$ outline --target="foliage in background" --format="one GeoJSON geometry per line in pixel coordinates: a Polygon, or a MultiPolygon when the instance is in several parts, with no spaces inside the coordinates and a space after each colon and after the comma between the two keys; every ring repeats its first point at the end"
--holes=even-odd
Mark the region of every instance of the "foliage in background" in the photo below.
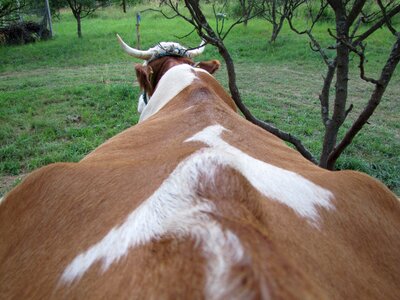
{"type": "Polygon", "coordinates": [[[308,0],[267,0],[265,6],[266,7],[265,12],[263,16],[272,26],[272,33],[270,38],[270,42],[275,42],[279,34],[286,19],[291,15],[295,14],[297,9],[308,0]]]}
{"type": "Polygon", "coordinates": [[[272,27],[271,34],[269,38],[269,42],[275,42],[280,32],[285,21],[290,15],[294,14],[299,6],[308,0],[249,0],[229,1],[225,0],[229,13],[235,18],[243,18],[243,23],[245,27],[255,13],[257,17],[264,18],[272,27]]]}
{"type": "Polygon", "coordinates": [[[11,0],[0,0],[0,27],[2,27],[10,22],[16,21],[20,20],[20,11],[26,6],[26,2],[23,0],[19,1],[11,0]]]}
{"type": "MultiPolygon", "coordinates": [[[[51,37],[49,29],[47,10],[44,0],[0,0],[0,44],[24,44],[38,41],[39,40],[45,40],[51,37]]],[[[50,2],[50,10],[53,18],[57,18],[58,16],[59,9],[66,5],[65,0],[55,0],[50,2]]]]}
{"type": "Polygon", "coordinates": [[[81,23],[82,19],[94,13],[98,8],[103,7],[109,5],[109,1],[107,0],[65,0],[68,4],[76,20],[77,24],[77,34],[80,39],[82,36],[82,27],[81,23]]]}

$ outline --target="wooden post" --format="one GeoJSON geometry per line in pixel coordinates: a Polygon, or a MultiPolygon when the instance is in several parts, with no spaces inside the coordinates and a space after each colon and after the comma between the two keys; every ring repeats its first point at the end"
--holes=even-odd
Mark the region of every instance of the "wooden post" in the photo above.
{"type": "Polygon", "coordinates": [[[137,12],[136,15],[136,31],[137,45],[137,49],[141,49],[140,31],[140,27],[141,17],[140,12],[137,12]]]}
{"type": "Polygon", "coordinates": [[[49,24],[50,37],[53,37],[52,21],[51,17],[51,13],[49,4],[49,0],[47,0],[45,1],[46,5],[46,8],[48,24],[49,24]]]}

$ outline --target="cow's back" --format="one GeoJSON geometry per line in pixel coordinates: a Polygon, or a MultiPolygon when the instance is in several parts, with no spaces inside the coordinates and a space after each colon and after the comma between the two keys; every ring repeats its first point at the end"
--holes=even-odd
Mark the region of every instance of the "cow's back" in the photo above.
{"type": "Polygon", "coordinates": [[[400,281],[400,232],[400,216],[399,201],[384,186],[367,176],[354,172],[330,172],[314,166],[278,139],[242,119],[222,101],[217,101],[218,94],[195,87],[183,91],[179,99],[169,104],[153,117],[127,130],[105,143],[79,163],[54,164],[36,171],[10,193],[0,208],[0,275],[0,297],[6,299],[41,298],[134,298],[138,299],[223,298],[344,299],[348,298],[371,299],[399,299],[397,286],[400,281]]]}

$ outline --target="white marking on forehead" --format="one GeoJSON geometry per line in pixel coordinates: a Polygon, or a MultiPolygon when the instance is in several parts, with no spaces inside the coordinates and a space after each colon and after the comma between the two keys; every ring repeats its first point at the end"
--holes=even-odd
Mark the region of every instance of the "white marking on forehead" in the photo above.
{"type": "Polygon", "coordinates": [[[191,84],[196,77],[195,68],[194,68],[187,64],[180,64],[169,69],[162,77],[158,83],[157,87],[154,93],[148,103],[143,110],[140,116],[139,123],[145,120],[156,113],[185,88],[191,84]]]}
{"type": "Polygon", "coordinates": [[[0,200],[0,205],[2,203],[5,198],[6,197],[1,197],[0,200]]]}
{"type": "Polygon", "coordinates": [[[308,219],[309,223],[316,226],[319,219],[318,211],[315,209],[319,206],[328,209],[334,208],[330,201],[335,197],[330,191],[319,186],[298,174],[275,166],[256,159],[223,141],[220,135],[224,129],[221,125],[214,125],[206,128],[186,141],[199,141],[205,143],[212,149],[219,150],[219,153],[223,153],[219,158],[219,164],[230,166],[238,171],[261,193],[265,196],[280,202],[292,208],[297,214],[308,219]]]}

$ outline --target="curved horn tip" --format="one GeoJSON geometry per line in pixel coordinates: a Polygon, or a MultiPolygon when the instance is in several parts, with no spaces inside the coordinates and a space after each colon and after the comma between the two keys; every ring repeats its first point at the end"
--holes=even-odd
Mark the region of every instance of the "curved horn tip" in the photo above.
{"type": "Polygon", "coordinates": [[[126,44],[118,33],[116,33],[116,37],[117,37],[119,43],[122,45],[126,44]]]}
{"type": "Polygon", "coordinates": [[[129,55],[140,59],[146,60],[152,57],[153,53],[152,53],[149,51],[144,51],[133,48],[126,44],[121,37],[117,34],[116,33],[119,42],[124,51],[129,55]]]}
{"type": "Polygon", "coordinates": [[[191,58],[193,58],[203,53],[203,52],[205,48],[205,44],[206,44],[204,40],[202,40],[202,41],[198,47],[199,48],[189,51],[188,56],[191,58]]]}

